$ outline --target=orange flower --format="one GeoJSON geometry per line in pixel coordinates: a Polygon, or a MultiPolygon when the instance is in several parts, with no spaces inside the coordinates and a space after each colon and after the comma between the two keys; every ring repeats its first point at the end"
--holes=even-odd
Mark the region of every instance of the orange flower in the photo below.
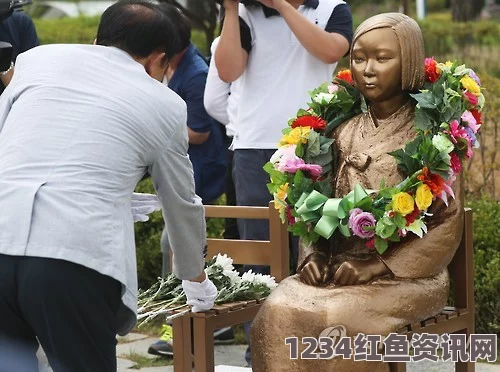
{"type": "Polygon", "coordinates": [[[351,71],[347,69],[345,70],[339,71],[336,77],[347,82],[352,85],[354,85],[354,83],[351,72],[351,71]]]}
{"type": "Polygon", "coordinates": [[[425,58],[425,64],[426,78],[429,82],[433,83],[437,81],[439,78],[441,74],[441,72],[437,66],[437,63],[434,58],[425,58]]]}
{"type": "Polygon", "coordinates": [[[417,178],[429,187],[431,191],[434,196],[440,195],[443,189],[444,181],[442,177],[437,174],[434,174],[429,171],[427,167],[423,167],[423,173],[417,176],[417,178]]]}
{"type": "Polygon", "coordinates": [[[325,120],[317,116],[313,115],[303,115],[305,116],[301,116],[294,120],[291,126],[292,128],[301,127],[311,127],[311,129],[321,131],[325,129],[327,124],[325,120]]]}

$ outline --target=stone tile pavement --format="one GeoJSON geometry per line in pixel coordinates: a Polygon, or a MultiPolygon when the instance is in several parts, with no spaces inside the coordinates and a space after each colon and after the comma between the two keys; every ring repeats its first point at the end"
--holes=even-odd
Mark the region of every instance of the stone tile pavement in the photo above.
{"type": "MultiPolygon", "coordinates": [[[[119,337],[119,342],[117,346],[117,354],[118,372],[131,372],[135,371],[150,372],[173,372],[173,366],[151,367],[136,369],[130,369],[136,364],[125,357],[133,352],[137,353],[149,358],[155,358],[146,352],[151,343],[157,340],[157,338],[151,338],[145,335],[132,333],[124,337],[119,337]]],[[[246,365],[244,357],[246,345],[216,345],[215,349],[215,354],[216,372],[251,372],[251,369],[243,367],[246,365]]],[[[416,363],[408,363],[407,368],[407,372],[454,372],[454,365],[450,362],[442,362],[434,363],[426,361],[416,363]]],[[[476,372],[500,372],[500,364],[476,363],[476,372]]],[[[52,372],[43,354],[41,352],[39,356],[40,362],[40,372],[52,372]]]]}

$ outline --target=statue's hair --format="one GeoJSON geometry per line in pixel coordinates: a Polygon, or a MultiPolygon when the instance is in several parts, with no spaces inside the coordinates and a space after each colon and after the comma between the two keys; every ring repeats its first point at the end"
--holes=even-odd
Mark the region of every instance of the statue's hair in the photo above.
{"type": "Polygon", "coordinates": [[[420,28],[416,21],[409,17],[401,13],[383,13],[369,18],[359,25],[354,34],[353,41],[351,45],[351,65],[352,63],[352,49],[358,38],[364,34],[375,29],[387,28],[391,28],[394,32],[399,42],[401,52],[402,72],[402,89],[411,92],[422,88],[425,80],[425,54],[423,36],[420,28]]]}

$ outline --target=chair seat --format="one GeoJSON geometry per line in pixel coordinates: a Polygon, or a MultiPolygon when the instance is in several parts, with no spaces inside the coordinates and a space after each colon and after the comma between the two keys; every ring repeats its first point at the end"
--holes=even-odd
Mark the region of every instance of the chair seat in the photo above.
{"type": "Polygon", "coordinates": [[[451,307],[452,306],[447,306],[438,314],[422,321],[411,324],[406,325],[398,329],[395,333],[402,334],[406,334],[417,331],[421,333],[426,332],[426,328],[429,328],[436,325],[436,324],[444,322],[451,319],[460,317],[468,314],[468,309],[451,307]]]}

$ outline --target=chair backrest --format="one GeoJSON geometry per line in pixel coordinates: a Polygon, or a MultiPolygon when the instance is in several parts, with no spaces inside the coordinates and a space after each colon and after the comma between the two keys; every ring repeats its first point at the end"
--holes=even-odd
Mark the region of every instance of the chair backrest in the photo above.
{"type": "Polygon", "coordinates": [[[464,215],[464,227],[461,242],[453,259],[448,268],[455,287],[454,294],[455,303],[454,306],[458,308],[467,309],[472,312],[474,312],[474,277],[473,254],[473,229],[472,210],[466,207],[464,215]]]}
{"type": "Polygon", "coordinates": [[[269,223],[270,239],[265,241],[249,240],[218,239],[210,238],[208,239],[208,250],[207,257],[213,257],[219,253],[226,254],[232,258],[235,264],[270,265],[271,274],[278,282],[290,275],[289,260],[289,243],[287,225],[282,223],[278,211],[274,207],[274,203],[270,202],[269,207],[231,206],[205,205],[205,211],[206,217],[221,218],[267,219],[269,223]]]}

